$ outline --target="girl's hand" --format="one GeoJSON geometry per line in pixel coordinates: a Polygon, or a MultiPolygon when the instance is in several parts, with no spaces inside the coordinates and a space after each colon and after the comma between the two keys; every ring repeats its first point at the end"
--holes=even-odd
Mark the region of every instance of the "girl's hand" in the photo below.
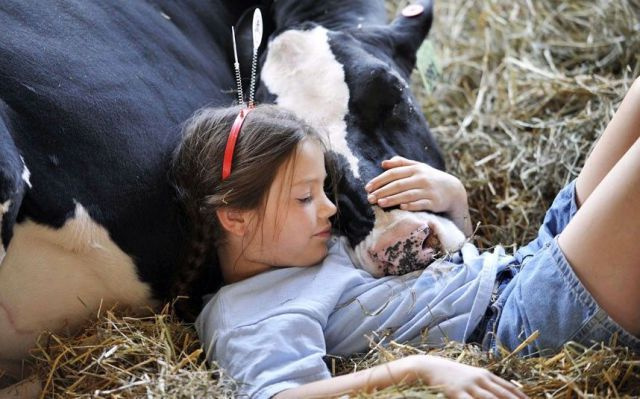
{"type": "Polygon", "coordinates": [[[441,386],[447,398],[455,399],[462,398],[466,399],[475,398],[499,398],[516,399],[527,398],[527,396],[523,393],[514,385],[484,369],[462,364],[443,358],[432,356],[425,356],[418,359],[422,363],[421,368],[423,379],[431,386],[441,386]]]}
{"type": "Polygon", "coordinates": [[[487,398],[514,399],[528,398],[513,385],[484,369],[465,365],[436,356],[424,355],[412,355],[355,372],[309,383],[280,392],[274,398],[281,399],[312,397],[334,397],[350,393],[367,392],[397,384],[410,384],[420,381],[429,385],[441,387],[448,398],[453,399],[487,398]]]}
{"type": "Polygon", "coordinates": [[[428,211],[437,213],[442,212],[446,213],[449,217],[467,237],[471,236],[473,230],[469,213],[466,190],[460,180],[454,176],[425,164],[398,156],[382,162],[382,166],[386,171],[368,182],[365,188],[368,193],[368,199],[371,204],[376,204],[382,207],[387,207],[399,205],[400,209],[412,211],[428,211]]]}
{"type": "Polygon", "coordinates": [[[382,167],[387,170],[373,179],[365,186],[369,202],[383,207],[387,207],[399,205],[401,209],[415,211],[448,212],[459,206],[460,201],[466,202],[466,191],[459,179],[447,173],[434,168],[426,164],[411,160],[398,156],[382,162],[382,167]]]}

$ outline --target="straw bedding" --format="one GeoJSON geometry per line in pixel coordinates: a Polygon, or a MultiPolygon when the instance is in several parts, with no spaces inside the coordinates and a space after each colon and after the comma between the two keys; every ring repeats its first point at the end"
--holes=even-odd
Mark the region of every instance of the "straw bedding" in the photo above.
{"type": "MultiPolygon", "coordinates": [[[[446,156],[449,171],[461,178],[468,190],[473,220],[478,221],[475,243],[484,249],[500,243],[511,250],[533,238],[547,206],[562,186],[576,177],[595,139],[599,136],[639,70],[640,39],[639,0],[450,0],[437,2],[431,40],[439,67],[430,69],[427,90],[416,73],[412,86],[446,156]]],[[[73,338],[43,335],[32,361],[44,383],[44,397],[146,397],[151,398],[234,397],[235,383],[215,365],[206,365],[193,327],[176,322],[168,308],[148,319],[120,317],[111,312],[102,312],[85,332],[73,338]]],[[[498,361],[474,347],[453,343],[434,352],[472,365],[481,365],[521,386],[524,392],[535,398],[640,396],[640,357],[613,343],[587,348],[571,343],[554,357],[523,359],[511,354],[498,361]]],[[[428,348],[412,347],[379,339],[369,353],[346,359],[330,358],[333,373],[343,374],[405,355],[429,352],[428,348]]],[[[438,389],[417,384],[390,388],[360,397],[380,398],[401,397],[436,398],[438,389]]],[[[388,2],[392,15],[407,2],[388,2]]]]}

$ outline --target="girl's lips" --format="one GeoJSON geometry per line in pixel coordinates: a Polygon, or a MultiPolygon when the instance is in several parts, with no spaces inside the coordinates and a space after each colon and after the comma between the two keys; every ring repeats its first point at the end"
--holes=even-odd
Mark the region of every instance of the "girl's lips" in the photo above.
{"type": "Polygon", "coordinates": [[[328,227],[320,232],[315,234],[315,236],[324,237],[329,237],[331,233],[331,227],[328,227]]]}

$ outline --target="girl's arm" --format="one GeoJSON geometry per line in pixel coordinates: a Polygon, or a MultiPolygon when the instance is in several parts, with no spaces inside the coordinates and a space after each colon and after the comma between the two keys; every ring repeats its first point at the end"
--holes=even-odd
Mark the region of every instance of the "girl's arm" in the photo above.
{"type": "Polygon", "coordinates": [[[368,392],[401,383],[407,384],[420,381],[432,386],[440,386],[448,398],[506,398],[510,399],[527,398],[515,386],[491,373],[485,369],[473,367],[438,357],[426,355],[413,355],[358,372],[311,383],[281,392],[274,397],[278,399],[294,398],[331,397],[361,391],[368,392]]]}
{"type": "Polygon", "coordinates": [[[473,230],[469,213],[466,190],[460,180],[454,176],[425,164],[398,156],[389,159],[382,162],[382,167],[387,170],[370,181],[365,187],[369,195],[369,202],[384,207],[399,205],[401,209],[415,211],[445,212],[467,237],[472,234],[473,230]]]}

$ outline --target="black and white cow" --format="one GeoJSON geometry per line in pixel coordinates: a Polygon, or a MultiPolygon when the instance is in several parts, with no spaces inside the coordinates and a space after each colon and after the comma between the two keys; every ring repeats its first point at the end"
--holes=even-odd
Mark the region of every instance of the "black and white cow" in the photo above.
{"type": "Polygon", "coordinates": [[[117,303],[139,309],[166,299],[185,239],[181,225],[184,221],[167,176],[168,163],[180,136],[181,124],[197,109],[206,105],[229,106],[234,99],[234,77],[232,69],[230,27],[247,7],[255,5],[249,2],[199,1],[175,2],[171,0],[119,2],[57,0],[48,2],[9,0],[0,2],[0,205],[1,230],[0,263],[0,360],[21,360],[41,330],[64,331],[78,327],[99,308],[117,303]]]}
{"type": "MultiPolygon", "coordinates": [[[[443,167],[441,158],[407,83],[417,47],[429,29],[431,14],[430,3],[422,15],[412,18],[399,17],[390,27],[385,24],[384,2],[367,0],[341,1],[189,1],[176,3],[170,0],[119,2],[57,0],[49,2],[6,0],[0,6],[0,369],[22,360],[41,330],[73,331],[102,308],[118,303],[136,310],[154,306],[167,298],[186,240],[184,218],[167,177],[168,162],[180,136],[181,124],[200,106],[228,106],[236,98],[229,27],[255,6],[264,8],[266,35],[273,33],[263,63],[258,98],[290,108],[327,133],[346,175],[339,183],[342,230],[355,247],[354,258],[377,273],[386,249],[429,227],[437,230],[448,221],[424,213],[386,212],[368,206],[361,183],[379,173],[379,161],[396,153],[443,167]]],[[[249,52],[250,47],[240,29],[240,51],[249,52]]],[[[447,248],[456,240],[439,236],[447,248]]],[[[418,260],[428,260],[414,250],[418,260]]]]}
{"type": "Polygon", "coordinates": [[[363,184],[383,171],[380,162],[397,154],[443,169],[444,162],[420,109],[409,88],[409,76],[415,64],[415,54],[430,29],[432,20],[432,4],[429,0],[415,6],[409,16],[400,16],[387,26],[384,11],[371,6],[368,18],[345,21],[337,14],[328,11],[345,3],[327,1],[321,6],[312,1],[280,0],[274,6],[276,32],[267,49],[261,76],[265,98],[291,110],[327,135],[329,147],[337,159],[341,176],[338,182],[338,231],[347,237],[353,249],[351,256],[355,263],[373,275],[400,274],[428,266],[437,252],[457,250],[465,240],[464,234],[447,218],[425,212],[410,212],[397,209],[389,211],[368,204],[363,184]]]}

